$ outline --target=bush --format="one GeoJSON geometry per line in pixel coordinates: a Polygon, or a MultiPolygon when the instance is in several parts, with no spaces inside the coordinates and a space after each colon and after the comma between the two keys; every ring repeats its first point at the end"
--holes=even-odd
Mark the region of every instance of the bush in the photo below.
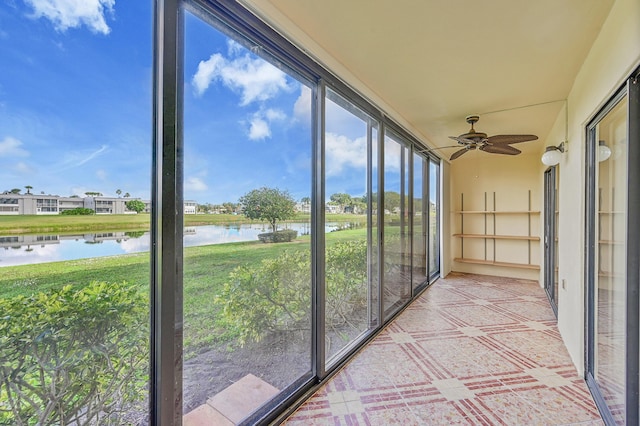
{"type": "Polygon", "coordinates": [[[122,418],[131,406],[145,397],[148,351],[148,332],[146,316],[146,302],[136,289],[124,283],[116,284],[94,282],[79,290],[68,286],[45,293],[0,300],[0,407],[0,425],[26,424],[53,425],[123,424],[122,418]]]}
{"type": "Polygon", "coordinates": [[[59,213],[62,215],[94,215],[95,211],[91,209],[87,208],[76,208],[74,209],[62,211],[59,213]]]}
{"type": "Polygon", "coordinates": [[[366,307],[367,284],[367,258],[366,241],[343,241],[327,249],[326,258],[327,307],[326,326],[337,326],[345,323],[357,307],[366,307]]]}
{"type": "MultiPolygon", "coordinates": [[[[242,266],[236,267],[213,302],[222,309],[217,321],[217,326],[225,329],[227,334],[236,337],[241,345],[250,340],[259,341],[269,333],[276,331],[290,331],[309,328],[311,313],[311,264],[310,253],[303,251],[286,251],[276,258],[263,260],[260,265],[242,266]]],[[[367,252],[366,241],[349,241],[337,243],[327,249],[326,266],[327,299],[325,316],[328,327],[346,323],[349,315],[358,306],[366,306],[367,264],[367,252]]]]}
{"type": "Polygon", "coordinates": [[[265,233],[258,234],[258,239],[264,243],[269,243],[290,242],[297,238],[297,231],[293,230],[280,230],[280,231],[265,233]]]}
{"type": "Polygon", "coordinates": [[[140,200],[130,200],[125,203],[126,208],[130,211],[133,211],[137,213],[140,213],[145,210],[146,206],[145,207],[145,203],[140,200]]]}

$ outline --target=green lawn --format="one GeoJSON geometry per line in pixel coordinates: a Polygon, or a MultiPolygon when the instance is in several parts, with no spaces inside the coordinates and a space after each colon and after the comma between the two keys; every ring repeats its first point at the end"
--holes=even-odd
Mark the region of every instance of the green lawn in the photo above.
{"type": "MultiPolygon", "coordinates": [[[[215,330],[214,321],[217,312],[213,300],[233,269],[239,265],[258,265],[262,259],[275,257],[284,250],[309,250],[309,236],[303,236],[290,243],[266,244],[255,242],[234,243],[184,248],[184,305],[185,326],[184,345],[187,357],[193,356],[200,349],[206,347],[219,338],[221,330],[215,330]]],[[[149,293],[150,262],[149,253],[137,253],[133,254],[38,264],[6,267],[0,268],[0,298],[7,298],[19,295],[26,295],[69,284],[76,286],[83,286],[94,280],[113,282],[126,281],[133,284],[145,293],[149,293]]],[[[326,234],[327,245],[331,245],[338,241],[366,238],[366,228],[361,228],[330,233],[326,234]]]]}

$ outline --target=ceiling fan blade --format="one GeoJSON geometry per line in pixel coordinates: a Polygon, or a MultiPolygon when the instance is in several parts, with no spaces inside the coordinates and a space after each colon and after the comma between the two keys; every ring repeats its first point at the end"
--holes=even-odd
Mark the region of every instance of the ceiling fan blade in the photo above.
{"type": "Polygon", "coordinates": [[[471,149],[464,148],[455,152],[451,155],[450,160],[454,160],[458,158],[470,150],[471,149]]]}
{"type": "Polygon", "coordinates": [[[516,155],[521,153],[521,151],[515,148],[505,144],[499,144],[495,145],[487,145],[480,147],[480,150],[490,153],[499,154],[512,155],[516,155]]]}
{"type": "Polygon", "coordinates": [[[454,140],[458,142],[459,144],[466,145],[475,144],[476,142],[476,141],[458,136],[459,137],[449,136],[449,138],[454,140]]]}
{"type": "Polygon", "coordinates": [[[521,135],[497,135],[491,136],[487,138],[487,142],[491,144],[509,144],[518,143],[536,140],[539,138],[535,135],[523,134],[521,135]]]}

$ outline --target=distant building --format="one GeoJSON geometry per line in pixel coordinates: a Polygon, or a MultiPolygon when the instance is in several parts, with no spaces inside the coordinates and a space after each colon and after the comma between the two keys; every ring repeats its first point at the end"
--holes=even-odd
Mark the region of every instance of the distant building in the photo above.
{"type": "MultiPolygon", "coordinates": [[[[71,210],[78,208],[87,208],[93,210],[98,214],[135,214],[135,211],[128,210],[126,206],[127,201],[138,200],[145,202],[145,208],[144,212],[149,213],[151,210],[151,202],[147,200],[141,200],[136,198],[96,197],[63,197],[55,195],[21,194],[6,193],[0,195],[0,215],[57,215],[64,211],[71,210]]],[[[184,214],[196,214],[197,210],[197,203],[194,201],[185,201],[184,206],[184,214]]]]}
{"type": "Polygon", "coordinates": [[[184,214],[196,214],[197,212],[197,202],[188,200],[183,202],[183,206],[184,204],[184,214]]]}

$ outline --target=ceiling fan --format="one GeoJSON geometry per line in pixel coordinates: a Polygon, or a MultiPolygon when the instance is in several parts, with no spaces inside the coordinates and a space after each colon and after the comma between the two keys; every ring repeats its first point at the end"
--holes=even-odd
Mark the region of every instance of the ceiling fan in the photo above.
{"type": "Polygon", "coordinates": [[[522,152],[518,149],[513,147],[509,144],[531,141],[539,139],[536,135],[525,134],[509,135],[499,135],[489,136],[485,133],[475,131],[474,124],[479,121],[479,116],[475,115],[466,116],[467,123],[471,124],[471,129],[466,133],[456,137],[450,136],[449,138],[457,141],[458,145],[451,146],[442,148],[450,148],[463,146],[463,148],[455,152],[451,155],[450,160],[455,160],[467,152],[476,149],[493,154],[516,155],[522,152]]]}

